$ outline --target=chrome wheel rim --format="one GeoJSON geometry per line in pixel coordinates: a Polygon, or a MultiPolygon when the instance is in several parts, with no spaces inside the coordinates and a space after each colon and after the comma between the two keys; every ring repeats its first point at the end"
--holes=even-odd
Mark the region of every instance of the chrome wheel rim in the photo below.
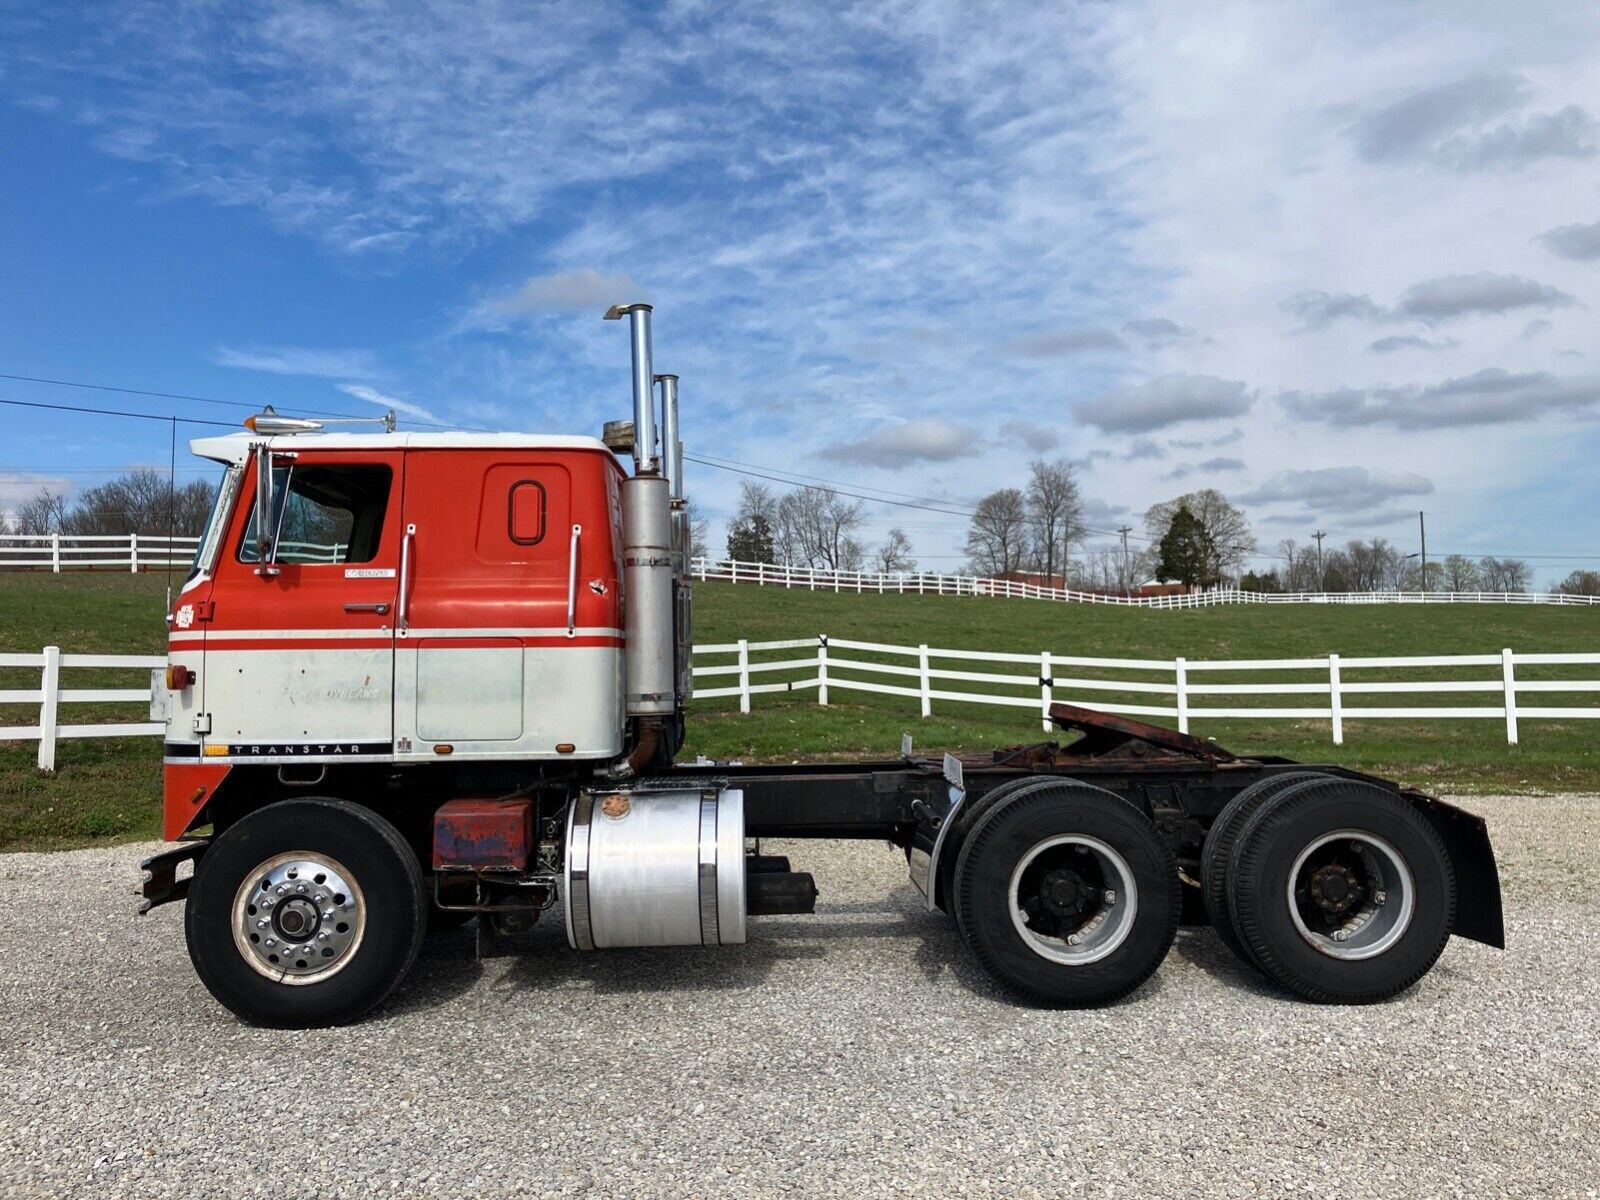
{"type": "Polygon", "coordinates": [[[1285,899],[1298,934],[1318,952],[1339,960],[1354,961],[1376,957],[1393,947],[1404,935],[1412,921],[1415,904],[1415,884],[1407,862],[1393,844],[1371,832],[1343,828],[1317,837],[1299,853],[1289,874],[1285,899]]]}
{"type": "Polygon", "coordinates": [[[366,904],[359,883],[348,869],[327,855],[306,851],[292,851],[266,860],[248,873],[235,894],[232,925],[235,944],[245,961],[261,975],[286,985],[303,985],[323,981],[338,973],[353,960],[365,934],[366,904]]]}
{"type": "Polygon", "coordinates": [[[1054,836],[1037,843],[1020,859],[1011,876],[1008,891],[1008,907],[1014,929],[1032,951],[1049,960],[1066,965],[1087,965],[1111,955],[1130,935],[1138,909],[1138,889],[1127,860],[1106,842],[1084,834],[1054,836]]]}

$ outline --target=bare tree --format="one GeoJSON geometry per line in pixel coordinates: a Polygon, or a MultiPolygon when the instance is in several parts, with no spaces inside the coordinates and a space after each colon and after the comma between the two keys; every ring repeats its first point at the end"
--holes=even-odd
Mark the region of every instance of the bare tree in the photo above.
{"type": "Polygon", "coordinates": [[[1145,513],[1144,520],[1147,532],[1152,541],[1157,542],[1166,535],[1179,508],[1184,506],[1196,518],[1213,545],[1215,560],[1204,574],[1214,577],[1239,573],[1245,558],[1256,550],[1257,542],[1243,511],[1231,503],[1218,490],[1208,488],[1153,505],[1145,513]]]}
{"type": "Polygon", "coordinates": [[[1026,492],[1027,512],[1033,535],[1033,552],[1036,564],[1052,585],[1058,570],[1064,575],[1070,554],[1070,545],[1078,531],[1083,509],[1083,503],[1073,466],[1065,460],[1050,462],[1036,460],[1030,464],[1030,477],[1026,492]]]}
{"type": "Polygon", "coordinates": [[[1528,563],[1519,559],[1488,556],[1480,560],[1483,590],[1504,593],[1527,592],[1532,580],[1532,571],[1528,563]]]}
{"type": "Polygon", "coordinates": [[[1405,560],[1401,552],[1384,538],[1376,537],[1366,541],[1355,539],[1348,542],[1344,550],[1348,573],[1347,590],[1362,591],[1374,591],[1396,588],[1400,585],[1405,560]]]}
{"type": "Polygon", "coordinates": [[[175,486],[166,474],[142,467],[82,492],[60,522],[63,532],[78,534],[165,534],[170,527],[176,535],[197,535],[204,526],[214,495],[214,485],[206,479],[175,486]]]}
{"type": "Polygon", "coordinates": [[[1470,592],[1480,590],[1482,583],[1482,576],[1478,565],[1471,559],[1459,554],[1447,555],[1440,563],[1437,572],[1432,572],[1436,581],[1442,582],[1443,590],[1451,592],[1470,592]]]}
{"type": "Polygon", "coordinates": [[[1574,570],[1555,588],[1558,592],[1569,595],[1600,596],[1600,572],[1589,570],[1574,570]]]}
{"type": "Polygon", "coordinates": [[[878,570],[883,573],[909,572],[915,570],[916,564],[911,543],[903,529],[896,527],[889,530],[884,542],[878,548],[875,555],[875,562],[878,570]]]}
{"type": "Polygon", "coordinates": [[[687,517],[686,525],[688,536],[688,543],[684,548],[685,555],[690,558],[706,555],[709,542],[709,526],[705,518],[699,515],[699,510],[691,498],[685,496],[684,506],[687,517]]]}
{"type": "Polygon", "coordinates": [[[13,518],[17,533],[33,536],[47,536],[61,531],[66,511],[66,502],[63,495],[42,489],[37,495],[19,504],[13,518]]]}
{"type": "MultiPolygon", "coordinates": [[[[741,480],[739,505],[728,528],[727,550],[730,560],[771,564],[784,549],[776,546],[777,499],[767,485],[741,480]]],[[[783,561],[794,562],[794,558],[785,552],[783,561]]]]}
{"type": "Polygon", "coordinates": [[[851,501],[835,493],[813,488],[802,488],[783,495],[776,505],[776,539],[786,562],[832,570],[858,570],[863,558],[863,547],[855,535],[863,521],[864,505],[861,500],[851,501]]]}
{"type": "Polygon", "coordinates": [[[979,502],[966,538],[965,548],[975,574],[997,577],[1017,571],[1022,565],[1027,554],[1030,531],[1026,506],[1022,492],[1013,487],[991,493],[979,502]]]}
{"type": "Polygon", "coordinates": [[[1314,547],[1300,545],[1293,539],[1284,539],[1278,543],[1277,552],[1283,563],[1278,569],[1285,590],[1292,592],[1310,592],[1322,590],[1323,584],[1318,569],[1317,554],[1314,547]]]}

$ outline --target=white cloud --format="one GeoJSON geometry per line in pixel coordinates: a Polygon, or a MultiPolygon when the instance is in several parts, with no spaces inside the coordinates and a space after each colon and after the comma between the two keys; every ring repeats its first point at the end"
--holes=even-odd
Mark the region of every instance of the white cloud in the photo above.
{"type": "Polygon", "coordinates": [[[1336,390],[1322,393],[1288,393],[1278,397],[1281,404],[1297,416],[1338,426],[1385,426],[1403,430],[1424,430],[1496,425],[1555,416],[1593,415],[1600,406],[1600,376],[1559,377],[1546,372],[1514,373],[1501,369],[1486,369],[1466,377],[1447,379],[1435,385],[1336,390]]]}
{"type": "Polygon", "coordinates": [[[73,482],[65,476],[44,471],[0,470],[0,509],[8,517],[14,514],[17,505],[33,498],[43,491],[47,491],[54,495],[68,496],[73,490],[73,482]]]}
{"type": "Polygon", "coordinates": [[[379,391],[369,386],[353,384],[340,384],[338,390],[356,399],[388,409],[392,409],[397,413],[435,424],[446,424],[427,407],[379,391]]]}
{"type": "Polygon", "coordinates": [[[340,379],[381,377],[382,373],[370,351],[355,349],[315,349],[295,347],[264,348],[260,347],[242,348],[219,347],[212,356],[213,361],[220,366],[282,375],[340,379]]]}
{"type": "Polygon", "coordinates": [[[1079,327],[1054,330],[1014,340],[1008,343],[1006,348],[1012,353],[1029,357],[1049,357],[1090,352],[1110,352],[1126,350],[1128,346],[1119,335],[1109,329],[1093,327],[1079,327]]]}
{"type": "Polygon", "coordinates": [[[1587,223],[1575,223],[1556,227],[1542,234],[1539,239],[1550,251],[1564,258],[1581,261],[1587,261],[1600,258],[1600,222],[1587,223]]]}
{"type": "Polygon", "coordinates": [[[918,420],[883,427],[859,439],[828,444],[817,451],[821,457],[833,460],[896,469],[918,462],[946,461],[970,456],[981,452],[983,440],[969,428],[938,420],[918,420]]]}
{"type": "Polygon", "coordinates": [[[1254,396],[1247,393],[1243,383],[1208,376],[1167,375],[1139,384],[1116,388],[1095,398],[1077,402],[1073,411],[1080,421],[1109,433],[1144,433],[1186,422],[1241,416],[1249,411],[1254,403],[1254,396]]]}
{"type": "Polygon", "coordinates": [[[1347,466],[1282,472],[1263,485],[1239,497],[1246,504],[1295,503],[1310,511],[1358,512],[1403,498],[1428,495],[1435,491],[1432,481],[1416,473],[1385,473],[1358,466],[1347,466]]]}
{"type": "Polygon", "coordinates": [[[625,275],[606,275],[591,267],[578,270],[532,277],[514,290],[491,301],[487,307],[502,314],[536,316],[560,312],[592,310],[597,317],[613,304],[639,302],[649,299],[625,275]]]}

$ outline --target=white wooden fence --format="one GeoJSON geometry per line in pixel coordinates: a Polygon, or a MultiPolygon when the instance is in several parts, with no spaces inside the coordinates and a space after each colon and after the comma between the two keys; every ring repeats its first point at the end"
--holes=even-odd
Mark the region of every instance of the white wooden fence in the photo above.
{"type": "Polygon", "coordinates": [[[1600,597],[1549,593],[1515,592],[1446,592],[1394,591],[1291,593],[1259,593],[1226,586],[1181,595],[1133,596],[1051,587],[1015,580],[920,572],[865,572],[698,558],[691,560],[691,575],[697,579],[809,590],[857,593],[976,596],[1063,601],[1158,609],[1183,609],[1228,604],[1363,604],[1488,603],[1586,605],[1600,604],[1600,597]]]}
{"type": "MultiPolygon", "coordinates": [[[[49,571],[56,573],[84,568],[112,568],[136,573],[141,570],[188,569],[198,544],[198,538],[139,534],[117,535],[59,535],[37,536],[0,534],[0,569],[11,568],[49,571]]],[[[290,541],[280,543],[278,549],[281,561],[332,563],[341,562],[347,545],[290,541]]]]}
{"type": "Polygon", "coordinates": [[[733,679],[731,686],[695,687],[695,698],[738,697],[741,712],[750,713],[755,694],[816,690],[819,704],[828,705],[830,690],[884,694],[918,700],[921,717],[931,716],[934,702],[1025,708],[1037,712],[1046,731],[1051,703],[1066,702],[1107,712],[1168,719],[1185,733],[1194,719],[1329,720],[1333,743],[1342,746],[1346,720],[1387,719],[1428,720],[1489,719],[1503,722],[1508,745],[1518,743],[1518,719],[1600,719],[1600,704],[1573,706],[1528,705],[1520,699],[1525,695],[1600,693],[1600,677],[1518,679],[1518,667],[1600,666],[1600,653],[1514,653],[1439,656],[1327,657],[1265,660],[1122,659],[1037,653],[981,652],[857,641],[820,636],[812,638],[695,646],[695,657],[733,657],[733,662],[694,666],[695,679],[733,679]],[[1423,670],[1484,671],[1472,678],[1373,678],[1374,671],[1390,676],[1423,670]],[[1267,696],[1306,697],[1301,703],[1279,708],[1217,702],[1267,696]],[[1437,696],[1471,693],[1492,698],[1489,704],[1440,705],[1437,696]],[[1428,696],[1429,704],[1367,703],[1362,697],[1428,696]],[[1000,685],[1005,692],[957,690],[949,684],[1000,685]],[[1106,695],[1153,697],[1150,702],[1107,701],[1106,695]],[[1235,682],[1243,672],[1256,676],[1249,682],[1235,682]],[[804,671],[800,678],[771,679],[804,671]],[[752,657],[777,653],[780,659],[752,657]]]}
{"type": "MultiPolygon", "coordinates": [[[[1519,719],[1600,719],[1600,704],[1565,706],[1525,703],[1525,696],[1600,694],[1600,672],[1585,678],[1519,678],[1519,668],[1600,667],[1600,653],[1516,653],[1435,656],[1327,657],[1261,660],[1124,659],[1039,653],[987,652],[865,642],[818,635],[801,639],[697,645],[694,657],[733,660],[693,666],[694,679],[718,680],[718,686],[695,687],[695,700],[738,697],[740,712],[749,713],[756,695],[816,690],[818,704],[827,706],[831,692],[848,691],[889,695],[917,701],[921,717],[932,716],[934,702],[1031,709],[1049,730],[1048,707],[1058,700],[1104,711],[1170,720],[1186,733],[1195,719],[1328,720],[1334,745],[1342,745],[1348,719],[1495,720],[1503,723],[1507,744],[1517,744],[1519,719]],[[1279,708],[1224,702],[1260,697],[1299,697],[1303,701],[1279,708]],[[1421,671],[1480,672],[1468,678],[1373,678],[1421,671]],[[1437,697],[1458,694],[1485,696],[1487,704],[1440,705],[1437,697]],[[1363,697],[1427,696],[1428,704],[1368,703],[1363,697]],[[1149,703],[1105,699],[1109,696],[1150,697],[1149,703]],[[997,692],[952,687],[977,684],[1005,689],[997,692]]],[[[0,725],[0,740],[38,740],[38,767],[53,771],[60,739],[160,735],[166,727],[158,722],[61,724],[60,705],[149,702],[166,664],[165,656],[64,654],[52,645],[38,654],[0,654],[0,669],[38,669],[38,686],[0,690],[0,705],[37,705],[36,725],[0,725]],[[63,669],[150,670],[153,678],[143,687],[62,688],[63,669]]]]}
{"type": "Polygon", "coordinates": [[[37,725],[0,725],[0,740],[38,740],[38,768],[54,771],[58,739],[159,735],[165,731],[164,723],[148,721],[116,724],[60,724],[60,705],[150,702],[156,679],[141,687],[87,688],[62,688],[61,675],[62,669],[130,669],[165,670],[166,656],[83,654],[63,654],[58,647],[48,646],[36,654],[0,654],[0,668],[39,669],[39,686],[25,689],[0,689],[0,705],[38,705],[37,725]]]}
{"type": "Polygon", "coordinates": [[[195,537],[172,537],[150,534],[102,535],[29,535],[0,533],[0,568],[61,571],[85,568],[113,568],[133,572],[153,569],[186,568],[193,558],[199,539],[195,537]]]}

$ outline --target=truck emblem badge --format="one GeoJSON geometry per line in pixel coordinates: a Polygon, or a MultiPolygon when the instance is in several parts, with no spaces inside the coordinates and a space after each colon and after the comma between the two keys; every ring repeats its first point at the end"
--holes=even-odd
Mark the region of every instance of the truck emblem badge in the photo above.
{"type": "Polygon", "coordinates": [[[181,629],[187,629],[191,627],[194,621],[194,609],[192,605],[186,604],[178,608],[175,617],[175,626],[181,629]]]}
{"type": "Polygon", "coordinates": [[[588,586],[593,593],[602,596],[608,594],[608,589],[606,585],[603,581],[597,579],[590,581],[588,586]]]}

